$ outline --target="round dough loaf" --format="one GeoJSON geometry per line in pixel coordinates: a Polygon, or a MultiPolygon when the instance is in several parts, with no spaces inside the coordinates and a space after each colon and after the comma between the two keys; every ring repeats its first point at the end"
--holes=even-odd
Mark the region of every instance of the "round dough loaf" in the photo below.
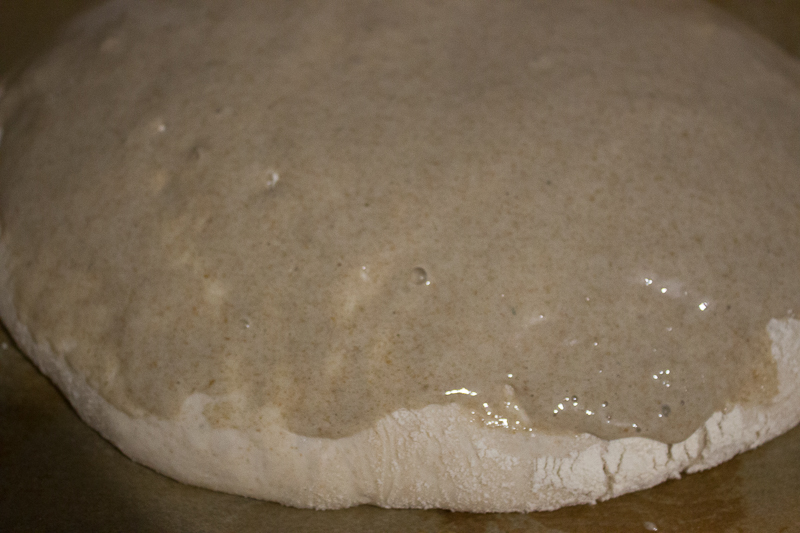
{"type": "Polygon", "coordinates": [[[545,510],[606,499],[713,466],[795,427],[800,415],[800,275],[800,66],[704,4],[582,1],[335,2],[114,0],[76,20],[57,47],[7,88],[0,101],[0,316],[22,348],[61,389],[84,420],[133,459],[183,482],[302,507],[332,509],[362,504],[484,512],[545,510]]]}

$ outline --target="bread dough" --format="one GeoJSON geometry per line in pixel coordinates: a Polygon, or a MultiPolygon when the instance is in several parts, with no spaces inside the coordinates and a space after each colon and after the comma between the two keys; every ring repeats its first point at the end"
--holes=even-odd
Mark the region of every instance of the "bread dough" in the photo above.
{"type": "Polygon", "coordinates": [[[800,306],[800,130],[800,70],[795,62],[704,5],[577,2],[339,3],[237,1],[163,2],[111,2],[78,21],[55,50],[12,84],[0,102],[0,210],[3,320],[38,366],[59,385],[84,419],[132,458],[185,482],[299,506],[331,508],[360,504],[481,511],[527,511],[602,500],[714,465],[793,427],[800,418],[800,325],[792,311],[800,306]]]}

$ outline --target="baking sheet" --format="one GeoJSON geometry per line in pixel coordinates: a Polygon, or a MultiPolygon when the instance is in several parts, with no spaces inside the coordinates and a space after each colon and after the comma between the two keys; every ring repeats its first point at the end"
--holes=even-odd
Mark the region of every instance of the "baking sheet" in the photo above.
{"type": "MultiPolygon", "coordinates": [[[[82,422],[60,394],[13,345],[4,331],[0,331],[0,531],[143,531],[214,532],[218,531],[383,532],[512,532],[657,531],[694,532],[719,531],[800,532],[800,428],[711,470],[593,506],[579,506],[546,513],[480,515],[442,511],[388,510],[365,506],[347,510],[323,512],[293,509],[274,504],[182,485],[130,461],[82,422]]],[[[71,14],[95,2],[91,0],[0,0],[0,77],[48,45],[60,24],[71,14]]],[[[788,50],[800,50],[800,1],[718,1],[774,37],[788,50]]]]}

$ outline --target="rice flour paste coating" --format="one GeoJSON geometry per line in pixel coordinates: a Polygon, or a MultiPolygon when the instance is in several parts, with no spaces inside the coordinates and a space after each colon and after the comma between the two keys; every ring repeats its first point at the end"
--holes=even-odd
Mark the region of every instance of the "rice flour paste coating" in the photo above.
{"type": "Polygon", "coordinates": [[[26,353],[61,388],[83,418],[130,457],[184,482],[303,507],[336,508],[368,503],[390,507],[437,507],[469,511],[530,511],[601,500],[718,464],[791,428],[800,420],[800,275],[800,68],[796,62],[703,4],[620,2],[312,2],[115,0],[76,20],[55,49],[7,86],[0,100],[0,315],[26,353]]]}

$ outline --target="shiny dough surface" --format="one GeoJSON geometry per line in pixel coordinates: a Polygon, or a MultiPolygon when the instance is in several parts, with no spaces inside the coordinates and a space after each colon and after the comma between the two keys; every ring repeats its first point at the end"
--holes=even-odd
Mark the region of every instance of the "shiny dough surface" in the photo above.
{"type": "MultiPolygon", "coordinates": [[[[157,435],[175,430],[250,433],[274,426],[304,442],[348,443],[403,413],[434,413],[428,432],[447,431],[453,420],[524,450],[526,441],[653,442],[653,446],[684,446],[716,415],[779,404],[787,382],[775,354],[778,330],[791,337],[800,303],[800,69],[790,58],[731,25],[712,9],[694,3],[498,2],[166,2],[112,2],[74,24],[57,48],[9,86],[0,101],[0,219],[6,293],[3,316],[38,363],[86,397],[121,428],[146,423],[157,435]]],[[[179,471],[171,476],[245,494],[236,483],[201,482],[179,471]]],[[[164,449],[136,459],[163,469],[164,449]]],[[[550,445],[535,449],[538,459],[558,456],[550,445]]],[[[399,505],[461,507],[413,499],[399,505]]],[[[326,507],[315,500],[288,503],[326,507]]]]}

